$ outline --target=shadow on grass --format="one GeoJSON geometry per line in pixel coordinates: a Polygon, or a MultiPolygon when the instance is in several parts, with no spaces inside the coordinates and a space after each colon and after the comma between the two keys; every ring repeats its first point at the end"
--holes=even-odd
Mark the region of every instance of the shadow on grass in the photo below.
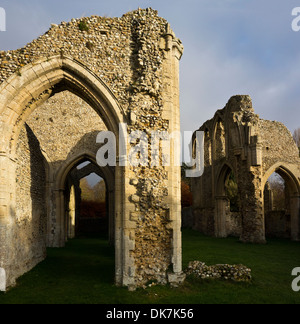
{"type": "Polygon", "coordinates": [[[64,249],[48,249],[48,258],[31,271],[18,280],[17,286],[5,293],[0,293],[0,304],[215,304],[264,303],[273,304],[277,303],[300,304],[300,294],[294,293],[291,288],[292,279],[291,274],[292,269],[300,265],[300,243],[283,240],[270,240],[267,245],[240,244],[236,238],[218,239],[204,236],[195,231],[183,230],[183,264],[185,269],[190,261],[198,260],[204,262],[208,265],[224,263],[231,264],[244,264],[252,269],[253,280],[251,284],[196,279],[191,277],[187,279],[183,286],[177,289],[172,289],[168,286],[156,286],[146,289],[139,289],[135,292],[130,292],[125,288],[119,288],[114,285],[114,248],[109,246],[106,239],[93,237],[76,239],[69,241],[64,249]]]}

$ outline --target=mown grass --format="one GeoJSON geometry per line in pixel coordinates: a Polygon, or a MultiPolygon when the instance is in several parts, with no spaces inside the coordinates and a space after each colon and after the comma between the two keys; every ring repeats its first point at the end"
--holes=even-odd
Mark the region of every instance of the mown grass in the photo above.
{"type": "Polygon", "coordinates": [[[187,267],[189,261],[198,260],[205,262],[209,265],[223,263],[248,265],[252,270],[254,281],[250,284],[221,281],[205,281],[188,278],[183,286],[177,289],[173,289],[169,287],[156,286],[145,290],[139,289],[135,292],[130,292],[125,288],[118,288],[114,286],[113,278],[114,272],[114,249],[108,246],[106,240],[96,238],[71,240],[64,249],[48,249],[48,258],[34,269],[19,279],[17,285],[6,293],[0,293],[0,304],[217,304],[240,304],[244,303],[275,304],[300,304],[300,293],[292,292],[291,285],[293,278],[291,274],[293,268],[300,267],[300,243],[286,240],[269,240],[267,245],[240,244],[236,238],[218,239],[204,236],[191,230],[183,230],[183,267],[187,267]]]}

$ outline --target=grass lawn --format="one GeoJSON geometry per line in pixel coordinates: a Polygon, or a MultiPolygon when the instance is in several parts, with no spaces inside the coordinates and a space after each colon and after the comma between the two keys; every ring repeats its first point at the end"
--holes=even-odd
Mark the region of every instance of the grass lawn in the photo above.
{"type": "Polygon", "coordinates": [[[158,286],[144,290],[140,289],[135,292],[129,292],[126,288],[116,288],[113,283],[114,269],[114,250],[102,239],[79,239],[71,240],[64,249],[49,249],[47,259],[30,272],[19,279],[17,285],[6,293],[0,293],[0,304],[93,304],[169,304],[260,303],[273,304],[277,303],[300,304],[300,293],[292,292],[291,285],[293,278],[291,274],[293,269],[300,266],[300,243],[286,240],[269,240],[267,245],[240,244],[236,238],[220,239],[206,237],[196,232],[189,230],[183,230],[183,267],[187,267],[189,261],[199,260],[205,262],[209,265],[222,263],[237,264],[244,264],[252,269],[253,282],[249,284],[220,281],[210,281],[197,280],[189,278],[182,287],[175,289],[158,286]]]}

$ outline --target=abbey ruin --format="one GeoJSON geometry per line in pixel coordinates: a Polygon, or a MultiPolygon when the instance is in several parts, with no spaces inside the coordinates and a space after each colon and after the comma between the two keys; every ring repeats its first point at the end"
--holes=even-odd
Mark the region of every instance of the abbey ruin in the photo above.
{"type": "Polygon", "coordinates": [[[300,240],[300,165],[299,150],[291,134],[283,124],[261,119],[255,114],[250,96],[234,96],[229,101],[224,109],[218,110],[213,118],[202,125],[200,130],[204,132],[204,161],[205,167],[203,177],[192,179],[192,189],[194,198],[193,207],[193,228],[206,234],[218,237],[237,236],[242,242],[261,243],[266,243],[266,236],[288,238],[296,241],[300,240]],[[285,203],[284,210],[277,211],[273,207],[273,196],[268,180],[274,172],[280,175],[285,183],[285,203]]]}
{"type": "MultiPolygon", "coordinates": [[[[119,138],[119,123],[128,124],[128,132],[139,130],[146,132],[161,129],[171,132],[180,130],[179,109],[179,62],[184,49],[166,21],[158,16],[157,12],[150,8],[129,13],[120,18],[93,17],[78,19],[51,26],[50,30],[23,48],[15,51],[0,52],[0,126],[1,130],[0,149],[0,287],[2,291],[15,284],[17,278],[32,268],[46,257],[46,247],[63,247],[68,239],[74,236],[76,216],[76,191],[78,187],[78,180],[93,172],[102,176],[107,185],[109,213],[110,240],[115,246],[115,283],[120,286],[137,287],[152,279],[162,283],[182,281],[181,239],[180,167],[123,167],[118,163],[116,167],[99,168],[96,162],[96,153],[100,146],[96,144],[96,135],[103,130],[109,130],[119,138]],[[76,168],[83,162],[90,163],[83,169],[76,168]]],[[[127,160],[126,152],[117,152],[117,161],[127,160]]]]}
{"type": "MultiPolygon", "coordinates": [[[[45,259],[47,247],[60,248],[77,234],[79,181],[90,174],[96,174],[105,180],[107,212],[109,219],[109,242],[115,246],[115,283],[133,289],[145,285],[148,281],[176,285],[185,279],[182,268],[181,217],[181,169],[174,163],[175,157],[171,155],[171,165],[151,166],[151,158],[146,166],[123,166],[129,152],[119,151],[120,124],[126,124],[128,133],[141,131],[149,135],[154,131],[180,132],[179,81],[179,63],[183,53],[183,46],[165,19],[159,17],[156,11],[150,8],[136,10],[118,18],[92,16],[52,25],[49,31],[20,50],[0,51],[0,291],[15,285],[17,279],[45,259]],[[96,156],[101,145],[96,142],[100,131],[111,131],[116,137],[116,166],[99,167],[96,156]]],[[[278,216],[293,240],[299,240],[300,175],[298,150],[290,134],[282,124],[262,120],[254,113],[250,96],[236,96],[231,99],[223,110],[218,111],[213,119],[207,122],[199,129],[205,133],[204,153],[205,167],[203,177],[192,179],[194,195],[193,228],[218,237],[239,236],[242,242],[265,243],[267,230],[279,235],[275,223],[278,216]],[[272,209],[272,195],[266,181],[273,172],[278,172],[286,181],[287,214],[277,216],[272,209]],[[234,181],[238,189],[238,200],[232,208],[227,185],[229,180],[234,181]]],[[[177,150],[175,140],[171,144],[171,153],[177,150]]],[[[163,159],[162,147],[160,147],[159,160],[163,159]]]]}

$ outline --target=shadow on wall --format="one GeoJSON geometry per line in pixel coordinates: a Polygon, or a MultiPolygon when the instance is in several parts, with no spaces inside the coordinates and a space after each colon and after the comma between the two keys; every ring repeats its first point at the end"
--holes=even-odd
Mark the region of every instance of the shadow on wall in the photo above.
{"type": "Polygon", "coordinates": [[[17,277],[30,270],[37,264],[43,260],[46,256],[47,219],[46,200],[46,162],[40,148],[39,142],[28,125],[25,125],[20,135],[18,144],[17,155],[16,197],[16,202],[15,219],[16,223],[13,242],[14,247],[13,251],[15,263],[11,271],[13,277],[17,277]]]}
{"type": "Polygon", "coordinates": [[[38,263],[46,257],[46,247],[47,225],[47,214],[46,191],[47,176],[46,169],[47,162],[42,154],[39,142],[29,126],[25,124],[30,151],[30,174],[31,182],[30,191],[32,210],[31,214],[32,220],[32,235],[31,240],[34,242],[31,246],[32,252],[35,260],[34,263],[38,263]]]}

